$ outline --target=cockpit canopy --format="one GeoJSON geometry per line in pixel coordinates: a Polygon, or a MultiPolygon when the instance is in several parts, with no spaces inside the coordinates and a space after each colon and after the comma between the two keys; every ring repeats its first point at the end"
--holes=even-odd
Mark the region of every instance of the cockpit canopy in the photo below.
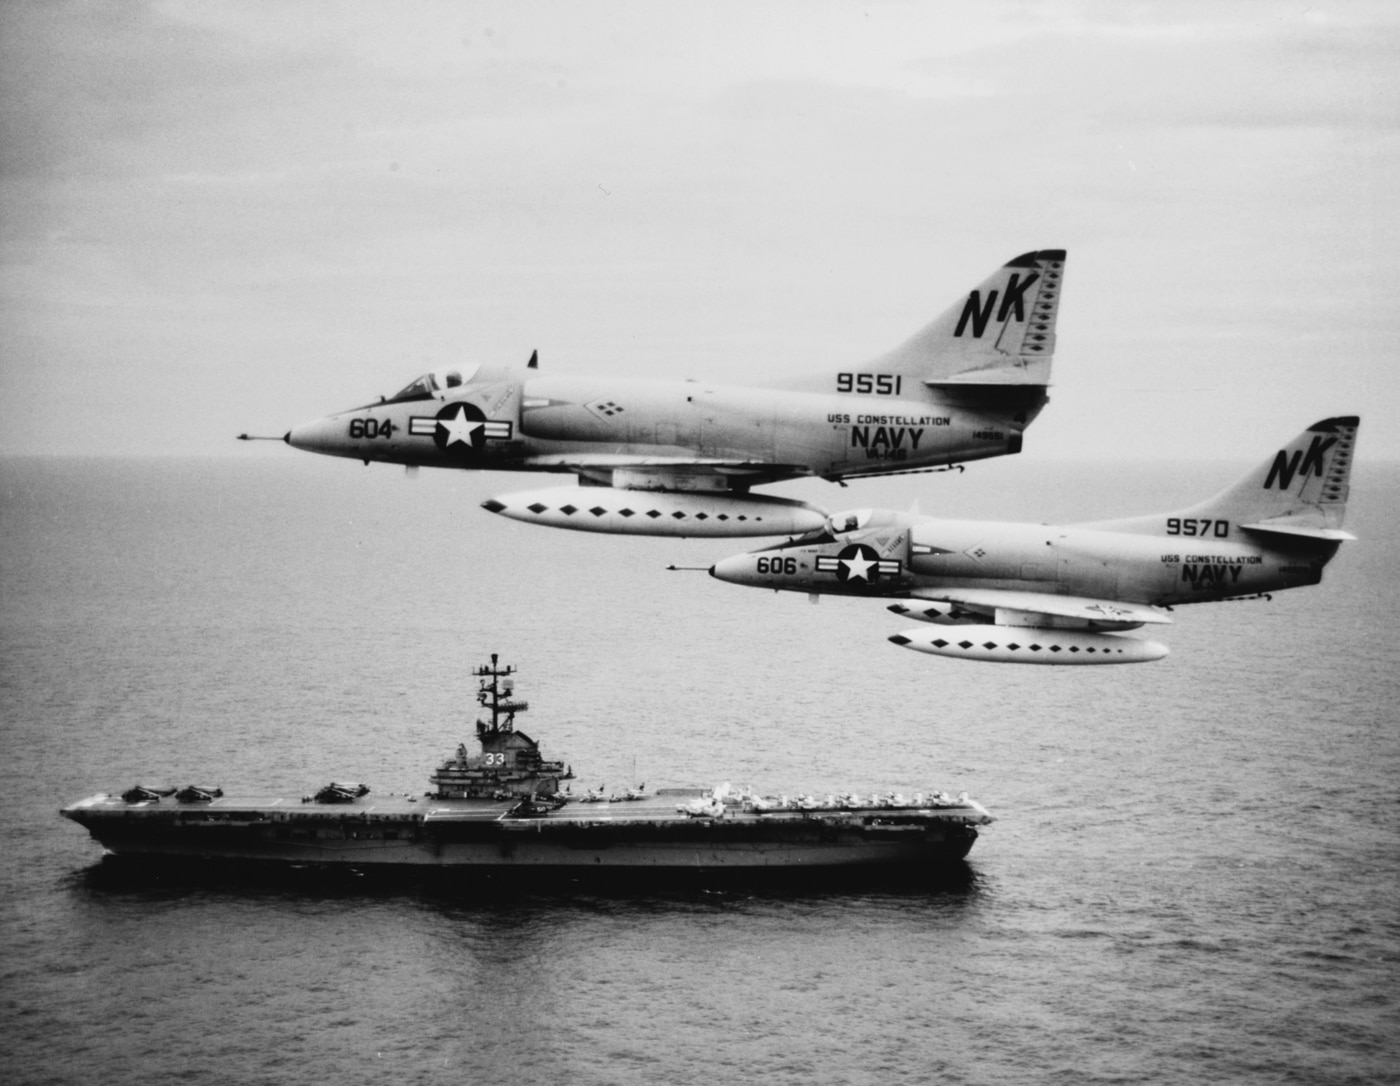
{"type": "Polygon", "coordinates": [[[447,394],[469,382],[477,371],[477,366],[440,368],[417,378],[385,401],[389,403],[428,399],[447,394]]]}
{"type": "Polygon", "coordinates": [[[896,522],[899,515],[891,510],[864,508],[834,514],[827,519],[825,531],[833,537],[854,532],[886,526],[896,522]]]}
{"type": "Polygon", "coordinates": [[[842,512],[829,516],[821,528],[761,549],[765,551],[776,551],[829,544],[838,541],[842,536],[905,523],[904,515],[894,510],[865,508],[842,512]]]}

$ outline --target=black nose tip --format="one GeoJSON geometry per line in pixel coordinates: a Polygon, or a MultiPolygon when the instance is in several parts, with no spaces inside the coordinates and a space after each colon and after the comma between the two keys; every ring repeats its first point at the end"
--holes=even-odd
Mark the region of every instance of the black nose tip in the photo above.
{"type": "Polygon", "coordinates": [[[902,635],[898,634],[889,637],[888,640],[893,643],[900,646],[908,645],[910,643],[911,639],[902,635]]]}
{"type": "Polygon", "coordinates": [[[716,568],[713,564],[708,570],[708,574],[712,577],[716,577],[716,568]]]}
{"type": "Polygon", "coordinates": [[[493,513],[501,513],[506,507],[504,504],[493,498],[481,503],[481,507],[493,513]]]}

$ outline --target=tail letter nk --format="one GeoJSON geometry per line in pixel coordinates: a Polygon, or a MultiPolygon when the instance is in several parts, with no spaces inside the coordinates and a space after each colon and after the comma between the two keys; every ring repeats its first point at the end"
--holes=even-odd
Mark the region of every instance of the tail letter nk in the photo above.
{"type": "MultiPolygon", "coordinates": [[[[970,319],[973,326],[973,338],[981,338],[996,306],[999,290],[989,290],[985,305],[982,304],[980,288],[970,293],[954,332],[955,337],[962,337],[970,319]]],[[[1004,322],[1014,309],[1015,320],[1024,322],[1025,318],[1023,302],[1025,293],[1039,278],[1039,273],[1030,273],[1022,283],[1019,273],[1012,273],[996,317],[999,322],[1004,322]]]]}
{"type": "Polygon", "coordinates": [[[1323,472],[1323,455],[1336,443],[1337,437],[1324,438],[1314,435],[1306,454],[1300,449],[1293,449],[1291,457],[1287,454],[1287,450],[1279,450],[1266,478],[1263,489],[1271,489],[1277,478],[1281,490],[1286,490],[1290,487],[1296,472],[1304,479],[1311,475],[1321,476],[1323,472]]]}

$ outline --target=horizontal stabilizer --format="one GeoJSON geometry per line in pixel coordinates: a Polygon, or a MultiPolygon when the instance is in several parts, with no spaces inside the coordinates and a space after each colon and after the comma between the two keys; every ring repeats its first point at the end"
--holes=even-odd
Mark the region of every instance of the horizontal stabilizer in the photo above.
{"type": "Polygon", "coordinates": [[[1243,524],[1238,527],[1250,532],[1282,535],[1292,537],[1322,541],[1341,542],[1356,540],[1356,536],[1342,529],[1317,527],[1310,525],[1289,523],[1284,521],[1243,524]]]}

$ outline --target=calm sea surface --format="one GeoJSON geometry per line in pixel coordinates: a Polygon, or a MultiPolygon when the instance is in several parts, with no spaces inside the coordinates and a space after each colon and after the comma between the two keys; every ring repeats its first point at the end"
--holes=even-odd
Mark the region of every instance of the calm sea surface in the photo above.
{"type": "MultiPolygon", "coordinates": [[[[945,661],[895,649],[884,639],[905,625],[877,604],[753,592],[665,566],[709,564],[750,544],[595,537],[516,525],[478,510],[487,495],[536,484],[523,477],[401,471],[306,457],[275,446],[236,460],[0,460],[0,1078],[13,1083],[867,1083],[1367,1083],[1400,1081],[1400,466],[1358,464],[1348,525],[1355,533],[1319,586],[1260,601],[1178,610],[1164,662],[1114,668],[1023,668],[945,661]],[[378,791],[416,791],[476,719],[470,668],[494,650],[520,667],[526,729],[591,784],[746,782],[775,791],[966,789],[999,817],[973,849],[966,883],[934,890],[852,892],[490,893],[439,885],[265,884],[115,877],[86,833],[56,814],[61,804],[142,781],[305,793],[332,778],[366,779],[378,791]]],[[[928,514],[1041,520],[1141,513],[1201,499],[1231,481],[1239,465],[1163,470],[1039,465],[1028,457],[944,476],[782,490],[834,507],[919,502],[928,514]]]]}

